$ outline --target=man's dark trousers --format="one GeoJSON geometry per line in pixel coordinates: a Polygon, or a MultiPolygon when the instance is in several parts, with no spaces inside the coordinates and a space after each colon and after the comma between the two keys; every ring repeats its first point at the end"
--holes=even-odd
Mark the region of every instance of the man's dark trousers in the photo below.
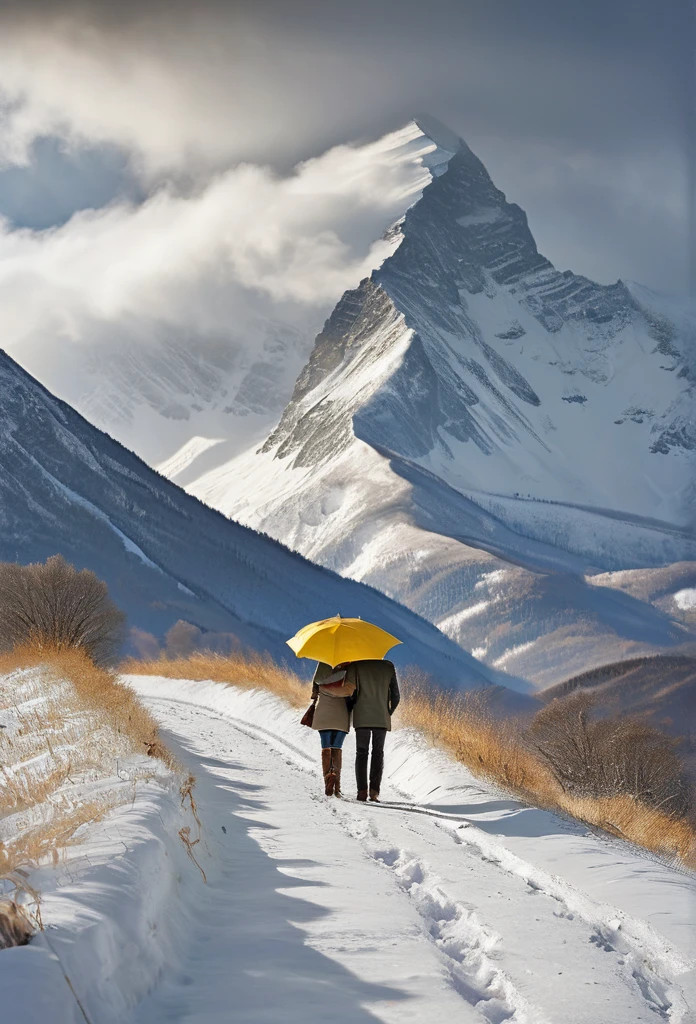
{"type": "Polygon", "coordinates": [[[372,742],[372,754],[370,762],[369,783],[369,790],[379,792],[382,778],[384,762],[384,746],[387,732],[387,728],[370,728],[364,727],[355,729],[356,737],[356,779],[358,791],[368,791],[368,759],[370,748],[370,738],[372,742]]]}

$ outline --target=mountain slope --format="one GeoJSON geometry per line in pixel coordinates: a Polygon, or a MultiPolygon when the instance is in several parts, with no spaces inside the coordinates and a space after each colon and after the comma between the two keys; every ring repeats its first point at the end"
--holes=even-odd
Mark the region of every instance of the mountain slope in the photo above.
{"type": "MultiPolygon", "coordinates": [[[[401,459],[421,465],[464,494],[472,494],[507,521],[533,534],[532,515],[508,499],[530,498],[625,513],[685,526],[689,515],[686,499],[696,440],[690,416],[694,396],[689,360],[691,339],[666,318],[641,305],[621,282],[607,288],[554,268],[537,250],[522,211],[496,190],[481,163],[463,146],[404,218],[401,245],[356,291],[346,293],[324,328],[279,425],[263,447],[281,460],[290,456],[294,466],[322,466],[329,454],[334,458],[356,438],[401,459]],[[600,447],[611,457],[596,460],[600,447]]],[[[578,528],[571,544],[585,554],[578,528]]]]}
{"type": "Polygon", "coordinates": [[[539,697],[546,702],[581,689],[587,691],[604,707],[642,717],[652,724],[689,739],[688,754],[691,765],[696,769],[696,659],[693,648],[690,654],[677,657],[659,656],[611,664],[576,677],[542,692],[539,697]]]}
{"type": "Polygon", "coordinates": [[[355,290],[346,292],[322,330],[280,421],[261,449],[204,472],[186,486],[208,503],[279,538],[314,559],[352,577],[366,580],[427,616],[480,656],[549,685],[594,664],[681,643],[687,633],[668,613],[624,594],[588,585],[594,572],[652,567],[696,557],[691,517],[694,473],[693,388],[695,322],[688,310],[621,283],[606,287],[553,267],[537,250],[523,211],[496,189],[481,162],[460,139],[455,152],[399,226],[401,241],[393,255],[355,290]]]}
{"type": "Polygon", "coordinates": [[[208,630],[230,631],[255,648],[288,658],[284,640],[307,622],[339,612],[375,620],[406,642],[394,657],[399,664],[416,663],[444,683],[463,686],[487,684],[503,676],[487,670],[429,624],[374,590],[339,577],[309,562],[269,538],[226,519],[162,477],[43,388],[4,353],[0,352],[0,559],[27,562],[60,553],[80,567],[90,567],[106,580],[115,599],[129,614],[130,624],[160,635],[179,617],[208,630]]]}

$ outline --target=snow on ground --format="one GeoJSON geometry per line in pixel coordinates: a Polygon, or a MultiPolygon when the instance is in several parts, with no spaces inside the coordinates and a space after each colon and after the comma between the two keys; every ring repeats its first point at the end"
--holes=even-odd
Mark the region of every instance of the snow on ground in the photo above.
{"type": "Polygon", "coordinates": [[[696,608],[696,588],[687,588],[681,590],[674,594],[674,601],[678,608],[682,610],[690,610],[696,608]]]}
{"type": "Polygon", "coordinates": [[[398,730],[388,738],[387,769],[382,805],[358,805],[351,796],[352,737],[346,744],[343,802],[321,795],[317,735],[298,725],[299,713],[269,694],[213,684],[130,676],[129,681],[155,713],[176,753],[198,777],[196,792],[204,842],[193,849],[208,877],[207,887],[173,832],[171,796],[153,790],[105,821],[80,849],[83,860],[97,863],[75,884],[55,888],[44,904],[48,931],[27,948],[0,953],[0,983],[4,986],[9,956],[15,972],[13,1024],[79,1021],[78,1014],[32,1016],[25,1011],[42,978],[44,993],[58,992],[61,980],[45,944],[48,936],[69,963],[73,985],[89,1002],[92,1023],[155,1024],[162,1022],[367,1022],[438,1024],[443,1020],[527,1024],[637,1024],[650,1021],[693,1022],[696,997],[693,876],[545,812],[526,807],[484,783],[410,731],[398,730]],[[139,998],[159,970],[158,982],[144,999],[139,998]],[[122,852],[116,855],[115,835],[123,834],[122,852]]]}
{"type": "MultiPolygon", "coordinates": [[[[0,871],[16,859],[15,850],[17,846],[33,849],[37,847],[37,832],[58,827],[67,820],[79,819],[82,808],[85,819],[118,804],[132,801],[135,783],[160,775],[165,778],[169,773],[163,765],[144,754],[133,752],[133,744],[118,733],[107,716],[100,716],[80,702],[71,683],[49,668],[44,666],[20,669],[0,676],[0,871]]],[[[0,879],[0,896],[5,891],[0,879]]]]}

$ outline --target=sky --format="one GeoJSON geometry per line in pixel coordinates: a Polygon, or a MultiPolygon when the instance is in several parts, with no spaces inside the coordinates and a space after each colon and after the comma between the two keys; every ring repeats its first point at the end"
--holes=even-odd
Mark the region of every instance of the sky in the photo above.
{"type": "Polygon", "coordinates": [[[200,0],[196,4],[176,2],[5,0],[0,11],[0,95],[4,96],[0,159],[0,209],[13,223],[41,227],[66,219],[79,205],[102,205],[120,194],[139,199],[168,179],[184,189],[240,162],[269,163],[281,172],[335,144],[379,136],[419,112],[431,113],[463,135],[510,198],[526,208],[541,247],[556,262],[607,281],[621,276],[661,288],[685,287],[688,262],[687,211],[693,88],[693,9],[689,0],[586,0],[581,4],[544,0],[364,0],[200,0]]]}
{"type": "Polygon", "coordinates": [[[2,0],[0,17],[0,324],[5,346],[16,356],[31,344],[36,369],[44,349],[59,362],[63,346],[94,337],[147,343],[148,327],[174,309],[195,346],[209,333],[218,345],[236,311],[244,323],[244,295],[259,289],[271,303],[293,302],[325,313],[381,254],[377,241],[394,209],[400,169],[385,182],[379,158],[369,172],[370,141],[398,128],[419,111],[434,115],[464,137],[508,197],[525,209],[540,249],[561,269],[572,269],[600,281],[635,280],[659,290],[682,292],[689,289],[696,137],[694,133],[694,10],[689,0],[341,0],[120,0],[2,0]]]}

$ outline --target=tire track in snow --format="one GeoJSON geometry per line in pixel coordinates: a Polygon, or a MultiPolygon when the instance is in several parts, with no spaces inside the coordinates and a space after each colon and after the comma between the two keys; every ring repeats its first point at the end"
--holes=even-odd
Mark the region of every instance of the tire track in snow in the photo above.
{"type": "Polygon", "coordinates": [[[379,808],[412,813],[432,818],[434,826],[449,834],[455,843],[475,850],[480,859],[498,868],[507,874],[521,878],[529,892],[546,896],[560,904],[562,909],[554,916],[572,921],[578,918],[591,928],[588,941],[604,952],[616,954],[618,967],[626,968],[626,977],[633,980],[650,1010],[666,1021],[678,1024],[689,1019],[690,1010],[678,985],[670,975],[688,971],[694,966],[686,960],[645,922],[631,918],[612,906],[599,904],[558,876],[549,874],[516,856],[464,816],[430,809],[405,800],[382,803],[379,808]],[[460,834],[466,829],[466,838],[460,834]]]}
{"type": "Polygon", "coordinates": [[[446,892],[440,879],[430,871],[423,860],[401,848],[379,845],[379,833],[372,823],[363,818],[337,811],[337,816],[345,830],[361,842],[371,857],[392,872],[398,885],[412,900],[424,922],[426,934],[439,950],[446,964],[451,982],[458,994],[474,1007],[489,1024],[550,1024],[548,1018],[519,992],[510,978],[490,957],[501,944],[501,936],[482,923],[475,910],[451,898],[446,892]]]}
{"type": "MultiPolygon", "coordinates": [[[[479,1012],[488,1024],[551,1024],[548,1020],[519,993],[511,980],[489,955],[501,943],[501,936],[482,924],[474,909],[452,900],[443,889],[439,879],[430,872],[418,857],[395,847],[385,847],[373,823],[351,812],[347,801],[342,805],[317,794],[317,800],[333,811],[339,825],[354,839],[360,841],[368,856],[392,872],[399,887],[413,902],[424,923],[424,934],[438,949],[454,991],[479,1012]],[[375,840],[368,846],[367,838],[375,840]]],[[[316,762],[301,749],[269,730],[250,722],[244,722],[201,707],[197,714],[227,723],[241,734],[270,746],[283,756],[292,755],[294,765],[307,773],[316,774],[316,762]]],[[[168,698],[146,698],[154,704],[185,703],[191,711],[191,703],[168,698]]]]}
{"type": "Polygon", "coordinates": [[[521,878],[530,892],[540,894],[559,903],[562,909],[557,916],[572,921],[577,917],[592,928],[589,941],[605,952],[618,955],[618,966],[627,968],[627,975],[633,979],[649,1008],[664,1020],[677,1024],[688,1019],[689,1008],[678,985],[661,971],[669,968],[677,973],[686,972],[691,966],[644,922],[628,917],[613,907],[597,905],[587,896],[559,877],[551,875],[519,858],[479,829],[461,824],[456,830],[436,820],[435,826],[445,833],[449,832],[455,844],[475,847],[480,857],[509,874],[521,878]]]}

